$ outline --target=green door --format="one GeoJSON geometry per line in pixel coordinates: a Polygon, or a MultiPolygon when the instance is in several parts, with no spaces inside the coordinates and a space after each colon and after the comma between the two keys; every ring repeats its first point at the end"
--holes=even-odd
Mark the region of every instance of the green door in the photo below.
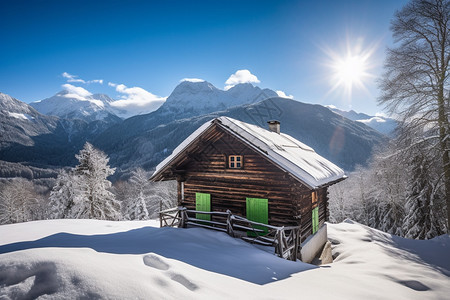
{"type": "MultiPolygon", "coordinates": [[[[268,224],[268,199],[252,198],[246,198],[246,215],[247,219],[253,221],[265,224],[268,224]]],[[[266,234],[268,231],[267,227],[254,225],[255,228],[264,230],[266,234]]],[[[248,232],[248,236],[255,236],[254,232],[248,232]]]]}
{"type": "MultiPolygon", "coordinates": [[[[200,193],[196,193],[196,209],[197,211],[201,211],[210,212],[211,210],[211,203],[210,194],[200,193]]],[[[200,214],[196,214],[196,218],[198,219],[205,220],[211,220],[211,215],[200,214]]]]}
{"type": "Polygon", "coordinates": [[[312,210],[312,232],[313,234],[317,232],[319,227],[319,220],[318,211],[318,207],[317,207],[312,210]]]}

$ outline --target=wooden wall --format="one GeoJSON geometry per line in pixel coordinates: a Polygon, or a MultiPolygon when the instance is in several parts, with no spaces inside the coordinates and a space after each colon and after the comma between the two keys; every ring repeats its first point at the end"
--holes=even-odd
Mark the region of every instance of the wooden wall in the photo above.
{"type": "MultiPolygon", "coordinates": [[[[179,204],[191,209],[195,209],[195,192],[211,194],[211,211],[223,211],[230,210],[234,213],[246,217],[246,198],[267,198],[269,205],[269,224],[276,226],[288,226],[297,225],[301,222],[303,240],[312,233],[311,223],[312,219],[312,191],[284,171],[279,168],[262,155],[241,141],[220,128],[216,127],[201,139],[197,145],[189,150],[187,155],[177,166],[176,170],[171,170],[177,174],[178,180],[184,182],[184,199],[181,199],[181,193],[179,193],[179,204]],[[244,155],[244,164],[242,169],[228,169],[228,155],[244,155]]],[[[327,218],[326,195],[326,189],[318,190],[319,220],[321,225],[327,218]]]]}

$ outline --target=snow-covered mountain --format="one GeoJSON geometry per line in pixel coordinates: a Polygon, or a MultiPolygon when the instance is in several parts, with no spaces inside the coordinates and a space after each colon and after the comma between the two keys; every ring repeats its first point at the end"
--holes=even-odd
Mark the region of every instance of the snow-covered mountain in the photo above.
{"type": "MultiPolygon", "coordinates": [[[[182,118],[190,117],[226,109],[231,107],[260,101],[272,97],[277,97],[277,93],[269,89],[262,89],[249,83],[241,84],[236,85],[228,90],[222,90],[217,88],[207,81],[182,81],[174,90],[161,107],[159,107],[159,114],[169,121],[182,118]]],[[[142,109],[138,109],[131,103],[127,106],[124,100],[115,100],[104,94],[85,95],[81,96],[66,90],[64,90],[49,98],[30,103],[39,112],[46,115],[56,116],[67,119],[80,119],[89,122],[97,120],[101,120],[109,122],[120,122],[120,119],[148,113],[148,107],[142,109]]]]}
{"type": "MultiPolygon", "coordinates": [[[[60,117],[43,115],[27,104],[3,94],[0,121],[2,132],[0,139],[0,160],[11,162],[22,162],[44,166],[71,166],[74,162],[74,156],[87,140],[110,155],[112,165],[125,173],[129,169],[139,166],[150,169],[166,156],[187,136],[199,126],[211,118],[224,115],[264,127],[268,119],[279,119],[282,123],[283,131],[313,147],[318,153],[347,170],[352,170],[356,164],[365,164],[374,146],[385,141],[385,137],[371,128],[343,117],[319,105],[311,105],[288,99],[278,97],[274,91],[257,87],[250,84],[239,84],[227,90],[222,90],[205,81],[199,82],[184,81],[179,84],[161,107],[152,113],[135,116],[122,121],[111,109],[112,99],[105,95],[89,95],[79,98],[68,92],[62,92],[52,97],[32,104],[44,113],[60,117]],[[336,133],[336,128],[341,128],[340,134],[345,136],[345,145],[335,145],[331,143],[336,133]]],[[[348,116],[356,120],[370,119],[367,115],[348,116]]]]}
{"type": "Polygon", "coordinates": [[[363,123],[381,133],[391,137],[394,135],[394,132],[398,124],[396,120],[394,119],[382,116],[372,116],[362,113],[358,113],[353,110],[347,111],[340,110],[333,106],[326,106],[334,112],[351,120],[363,123]]]}
{"type": "Polygon", "coordinates": [[[1,134],[0,145],[0,154],[2,148],[9,143],[19,143],[26,146],[33,146],[35,143],[32,137],[48,134],[54,131],[57,126],[57,122],[56,118],[49,117],[41,114],[27,104],[16,99],[6,94],[0,93],[0,130],[1,134]]]}
{"type": "Polygon", "coordinates": [[[41,113],[47,115],[56,116],[67,119],[80,119],[89,122],[99,120],[110,122],[118,122],[121,120],[115,113],[110,104],[115,100],[104,94],[95,94],[82,97],[72,94],[68,90],[64,90],[49,98],[31,103],[29,104],[41,113]]]}
{"type": "Polygon", "coordinates": [[[87,121],[79,119],[65,119],[54,116],[49,116],[40,113],[31,106],[8,95],[0,93],[0,161],[4,161],[16,163],[18,162],[45,167],[46,166],[68,166],[74,163],[74,156],[79,150],[85,142],[91,140],[92,138],[111,126],[111,123],[103,120],[87,121]]]}
{"type": "Polygon", "coordinates": [[[232,107],[245,104],[258,102],[265,99],[273,97],[277,97],[277,93],[269,89],[262,89],[249,83],[240,84],[236,85],[228,90],[222,90],[217,88],[207,81],[183,81],[177,86],[158,111],[162,115],[166,117],[169,121],[177,119],[191,117],[222,110],[232,107]]]}

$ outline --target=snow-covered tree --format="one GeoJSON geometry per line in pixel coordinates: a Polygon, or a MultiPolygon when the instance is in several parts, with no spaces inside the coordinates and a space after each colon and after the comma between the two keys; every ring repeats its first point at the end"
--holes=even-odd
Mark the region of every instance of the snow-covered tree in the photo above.
{"type": "Polygon", "coordinates": [[[80,163],[73,169],[73,183],[75,190],[75,195],[74,202],[70,210],[70,216],[76,218],[87,218],[113,220],[118,220],[120,217],[120,203],[115,199],[115,195],[109,191],[112,183],[106,178],[114,173],[115,168],[110,168],[108,164],[110,159],[101,151],[93,147],[90,143],[86,142],[83,148],[76,157],[80,163]]]}
{"type": "Polygon", "coordinates": [[[343,184],[336,184],[329,189],[329,198],[333,200],[329,202],[330,221],[333,223],[339,223],[343,221],[350,216],[347,215],[349,211],[348,207],[350,203],[346,197],[346,192],[343,184]]]}
{"type": "Polygon", "coordinates": [[[126,210],[124,213],[125,218],[132,220],[144,220],[149,219],[149,213],[147,207],[147,203],[149,192],[149,174],[142,169],[138,168],[132,172],[132,175],[129,181],[129,191],[128,196],[126,200],[126,210]]]}
{"type": "Polygon", "coordinates": [[[90,143],[86,143],[84,147],[76,157],[80,163],[69,172],[61,172],[53,189],[50,196],[50,203],[52,211],[52,216],[58,218],[87,218],[112,220],[116,220],[120,219],[120,203],[115,199],[115,195],[110,191],[111,182],[106,178],[114,173],[115,169],[108,166],[109,159],[103,152],[93,147],[90,143]]]}
{"type": "Polygon", "coordinates": [[[157,217],[160,210],[176,206],[176,187],[174,182],[150,182],[149,179],[151,174],[140,168],[138,168],[132,172],[129,180],[116,182],[114,186],[114,191],[118,200],[120,200],[122,204],[122,213],[125,219],[138,220],[153,218],[157,217]]]}
{"type": "Polygon", "coordinates": [[[441,179],[440,163],[435,154],[436,149],[426,136],[431,133],[413,131],[409,128],[404,128],[397,139],[385,150],[374,156],[370,164],[365,168],[358,167],[356,171],[349,174],[348,179],[330,188],[330,216],[339,215],[339,221],[346,218],[350,218],[356,221],[392,234],[413,238],[428,239],[444,233],[446,229],[446,218],[444,184],[441,179]]]}
{"type": "Polygon", "coordinates": [[[445,224],[442,217],[438,216],[442,210],[438,207],[441,201],[440,196],[433,183],[431,173],[431,164],[427,157],[422,153],[418,153],[413,159],[410,173],[411,177],[409,181],[409,192],[405,207],[406,213],[403,224],[403,229],[405,233],[405,237],[417,239],[430,239],[445,232],[445,224]]]}
{"type": "Polygon", "coordinates": [[[403,161],[393,154],[396,152],[395,148],[389,147],[383,154],[375,156],[370,166],[371,185],[373,186],[372,193],[373,200],[372,203],[376,206],[377,216],[377,221],[374,227],[386,232],[401,236],[402,234],[402,223],[404,215],[405,189],[405,175],[403,161]]]}
{"type": "Polygon", "coordinates": [[[38,196],[34,190],[33,182],[23,178],[17,178],[3,185],[0,191],[0,224],[5,224],[29,221],[35,219],[33,211],[36,204],[38,196]]]}
{"type": "Polygon", "coordinates": [[[55,185],[52,190],[49,197],[49,202],[50,212],[49,217],[58,219],[59,218],[70,218],[71,209],[74,205],[76,196],[76,177],[71,174],[72,171],[63,170],[59,172],[55,185]]]}
{"type": "Polygon", "coordinates": [[[177,200],[177,196],[176,192],[177,190],[176,185],[176,181],[167,181],[163,182],[150,182],[150,193],[148,203],[148,207],[149,213],[152,218],[158,216],[158,211],[166,209],[171,208],[176,206],[177,200]]]}
{"type": "Polygon", "coordinates": [[[450,101],[448,97],[450,85],[450,0],[411,0],[401,10],[397,11],[391,25],[396,46],[387,50],[385,73],[380,83],[382,93],[379,102],[385,105],[389,112],[403,119],[404,126],[420,130],[424,129],[434,134],[427,136],[434,149],[438,150],[435,158],[440,160],[441,168],[437,169],[443,183],[443,190],[445,195],[447,211],[447,226],[450,231],[450,101]]]}

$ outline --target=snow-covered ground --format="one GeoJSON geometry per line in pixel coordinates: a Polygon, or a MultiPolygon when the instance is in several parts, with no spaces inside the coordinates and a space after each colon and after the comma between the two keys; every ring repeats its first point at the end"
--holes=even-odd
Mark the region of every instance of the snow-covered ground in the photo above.
{"type": "Polygon", "coordinates": [[[450,299],[450,239],[448,235],[427,241],[408,240],[387,234],[350,221],[339,224],[329,224],[328,231],[329,237],[333,242],[333,254],[337,256],[334,263],[318,267],[302,263],[283,260],[266,251],[222,233],[199,228],[186,229],[168,228],[158,228],[157,221],[140,221],[118,222],[90,220],[48,220],[0,226],[0,299],[32,299],[40,296],[44,299],[79,298],[126,299],[307,299],[312,297],[323,299],[450,299]]]}

